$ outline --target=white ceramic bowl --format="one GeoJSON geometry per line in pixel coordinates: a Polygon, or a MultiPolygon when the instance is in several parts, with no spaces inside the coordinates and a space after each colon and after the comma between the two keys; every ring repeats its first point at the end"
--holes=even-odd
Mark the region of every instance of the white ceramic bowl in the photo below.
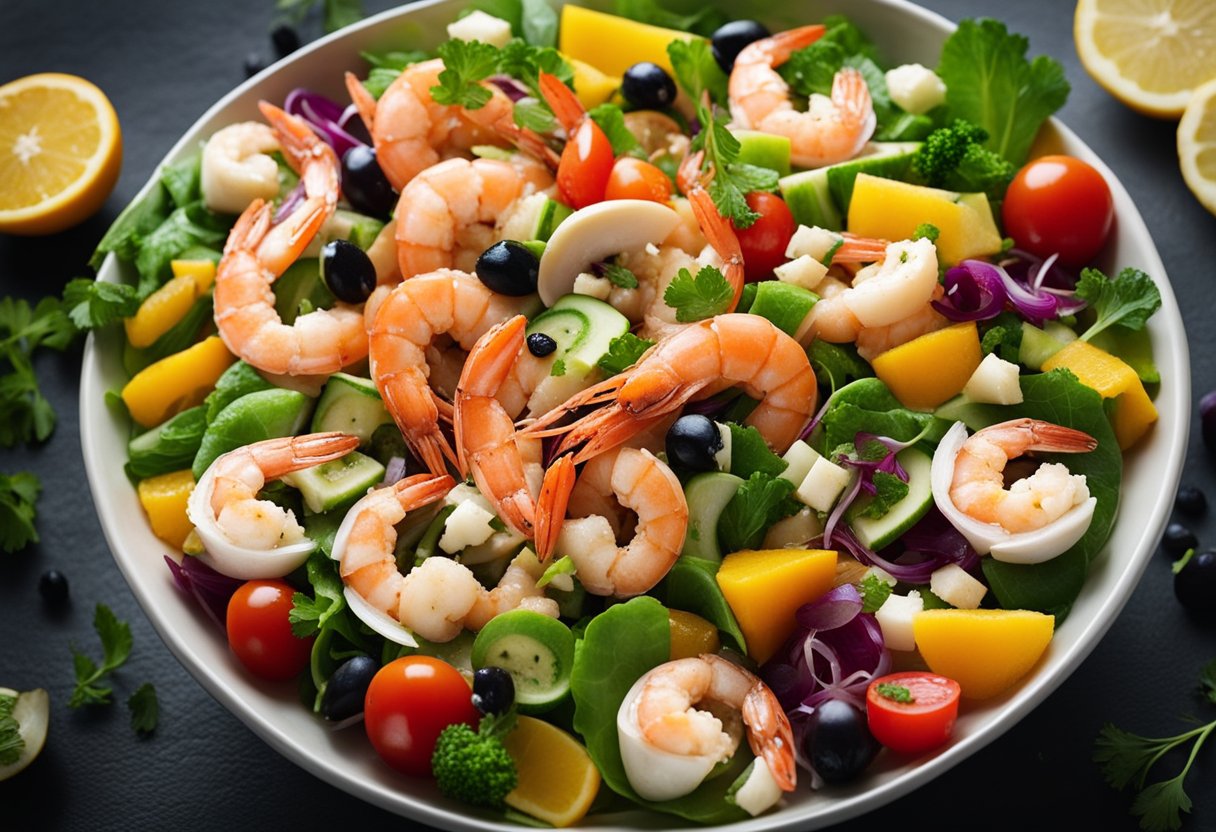
{"type": "MultiPolygon", "coordinates": [[[[1106,166],[1069,129],[1054,121],[1040,138],[1039,151],[1059,150],[1084,159],[1099,168],[1112,187],[1118,222],[1101,264],[1107,271],[1126,266],[1141,267],[1158,281],[1164,304],[1149,326],[1163,381],[1157,403],[1161,419],[1145,441],[1127,457],[1120,516],[1105,552],[1092,566],[1086,586],[1040,664],[1014,691],[999,700],[967,706],[957,725],[953,742],[933,757],[902,765],[885,754],[856,785],[813,793],[803,785],[779,810],[731,827],[736,830],[815,828],[853,817],[892,800],[948,770],[1016,724],[1064,680],[1092,650],[1127,601],[1166,522],[1186,447],[1190,396],[1187,348],[1179,309],[1150,236],[1129,195],[1106,166]]],[[[113,327],[88,339],[80,382],[83,453],[96,508],[115,560],[165,643],[203,687],[275,749],[320,778],[383,808],[444,829],[518,829],[492,816],[442,798],[430,782],[400,777],[379,761],[360,729],[334,733],[297,703],[293,686],[262,684],[241,670],[221,635],[195,604],[177,591],[162,560],[167,548],[151,534],[133,489],[122,474],[129,423],[104,405],[105,392],[122,384],[120,331],[113,327]]],[[[371,18],[313,44],[236,88],[199,119],[163,160],[168,164],[190,153],[201,140],[228,123],[257,117],[258,99],[281,101],[291,88],[305,85],[344,100],[342,69],[364,70],[359,51],[434,45],[465,0],[432,0],[371,18]]],[[[846,13],[877,42],[892,65],[913,60],[935,66],[942,42],[953,27],[947,20],[901,0],[806,0],[794,15],[787,6],[767,16],[772,24],[808,23],[831,11],[846,13]]],[[[599,828],[656,828],[682,825],[677,818],[633,811],[592,819],[599,828]]],[[[100,279],[118,281],[124,267],[111,255],[101,269],[100,279]]]]}

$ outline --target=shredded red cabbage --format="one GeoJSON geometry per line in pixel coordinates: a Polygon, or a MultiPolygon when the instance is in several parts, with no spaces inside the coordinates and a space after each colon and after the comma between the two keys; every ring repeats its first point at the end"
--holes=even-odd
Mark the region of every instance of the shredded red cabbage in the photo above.
{"type": "Polygon", "coordinates": [[[917,553],[938,558],[941,565],[955,563],[976,577],[982,577],[979,556],[963,534],[955,528],[936,506],[932,506],[927,514],[899,539],[907,553],[917,553]]]}
{"type": "Polygon", "coordinates": [[[331,146],[340,159],[350,148],[366,144],[346,130],[342,125],[344,120],[349,123],[349,107],[345,110],[340,104],[319,93],[303,88],[294,88],[287,96],[284,102],[284,110],[305,120],[323,140],[331,146]]]}
{"type": "Polygon", "coordinates": [[[399,481],[405,476],[406,468],[406,461],[404,457],[398,456],[393,456],[388,460],[384,477],[380,485],[382,487],[392,485],[399,481]]]}
{"type": "Polygon", "coordinates": [[[223,575],[192,556],[184,556],[180,565],[166,554],[164,558],[172,574],[178,589],[193,596],[207,615],[222,629],[226,628],[226,619],[228,602],[232,595],[244,582],[240,580],[223,575]]]}
{"type": "Polygon", "coordinates": [[[1000,266],[978,260],[964,260],[946,272],[944,284],[946,293],[941,300],[932,301],[933,308],[952,321],[976,321],[994,318],[1009,305],[1023,318],[1040,327],[1045,321],[1057,317],[1060,296],[1043,288],[1019,284],[1000,266]]]}
{"type": "Polygon", "coordinates": [[[901,582],[913,584],[927,584],[933,572],[945,565],[956,563],[970,573],[979,574],[979,557],[964,539],[960,542],[960,536],[934,508],[900,539],[904,548],[895,561],[873,551],[861,543],[847,526],[842,526],[834,531],[831,545],[825,542],[824,546],[832,545],[844,549],[862,564],[881,568],[901,582]],[[910,535],[917,548],[913,548],[906,540],[910,535]]]}
{"type": "Polygon", "coordinates": [[[521,83],[512,77],[505,75],[497,75],[489,78],[487,81],[502,90],[513,103],[530,96],[530,91],[521,83]]]}
{"type": "Polygon", "coordinates": [[[288,193],[279,206],[274,216],[274,223],[281,222],[294,212],[305,200],[305,194],[304,183],[301,181],[288,193]]]}
{"type": "Polygon", "coordinates": [[[917,441],[904,442],[866,432],[856,432],[853,443],[860,458],[862,449],[877,443],[885,447],[886,453],[875,459],[855,458],[839,454],[836,461],[843,466],[856,469],[859,475],[854,477],[847,493],[837,501],[824,526],[823,538],[826,546],[830,546],[837,525],[848,508],[862,492],[872,495],[878,493],[873,478],[878,471],[894,475],[904,482],[908,482],[908,475],[896,458],[897,454],[917,441]]]}

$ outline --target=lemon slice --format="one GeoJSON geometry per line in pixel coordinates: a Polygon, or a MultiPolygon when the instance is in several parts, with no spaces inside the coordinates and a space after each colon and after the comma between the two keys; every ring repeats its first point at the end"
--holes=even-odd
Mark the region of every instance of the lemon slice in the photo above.
{"type": "Polygon", "coordinates": [[[97,211],[115,185],[121,164],[121,138],[117,115],[107,98],[96,86],[81,78],[67,74],[46,73],[27,76],[0,87],[0,232],[16,234],[50,234],[75,225],[97,211]]]}
{"type": "Polygon", "coordinates": [[[516,788],[506,796],[505,801],[510,807],[557,827],[570,826],[582,819],[598,792],[601,778],[586,749],[572,736],[548,723],[528,716],[520,716],[515,728],[502,739],[517,768],[520,777],[516,788]]]}
{"type": "Polygon", "coordinates": [[[1194,88],[1216,76],[1216,4],[1208,0],[1079,0],[1075,14],[1074,37],[1080,59],[1091,76],[1119,100],[1141,113],[1161,118],[1176,118],[1181,115],[1194,88]]]}
{"type": "Polygon", "coordinates": [[[1209,212],[1216,214],[1216,78],[1195,90],[1179,124],[1177,136],[1177,145],[1182,175],[1189,188],[1209,212]]]}

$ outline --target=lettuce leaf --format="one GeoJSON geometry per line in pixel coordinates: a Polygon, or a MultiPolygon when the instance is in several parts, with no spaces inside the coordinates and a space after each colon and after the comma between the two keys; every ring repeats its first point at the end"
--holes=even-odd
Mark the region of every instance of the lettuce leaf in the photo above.
{"type": "Polygon", "coordinates": [[[909,410],[903,407],[882,381],[876,378],[863,378],[841,388],[834,394],[821,422],[822,440],[817,449],[824,453],[853,441],[858,432],[867,432],[905,442],[914,439],[928,428],[923,438],[935,443],[945,434],[951,424],[928,413],[909,410]]]}

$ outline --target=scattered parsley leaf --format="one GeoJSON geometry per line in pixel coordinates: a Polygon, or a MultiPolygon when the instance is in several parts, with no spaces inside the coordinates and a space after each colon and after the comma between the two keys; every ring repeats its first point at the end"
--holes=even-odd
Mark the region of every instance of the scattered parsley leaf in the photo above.
{"type": "Polygon", "coordinates": [[[873,613],[880,609],[892,592],[893,586],[872,573],[864,577],[858,587],[863,602],[862,613],[873,613]]]}
{"type": "Polygon", "coordinates": [[[439,57],[443,59],[445,68],[438,76],[439,84],[430,88],[434,102],[445,105],[458,105],[470,110],[479,109],[491,100],[492,92],[480,83],[492,75],[498,67],[499,50],[492,45],[478,41],[465,41],[453,39],[441,44],[438,50],[439,57]]]}
{"type": "Polygon", "coordinates": [[[915,702],[910,690],[904,686],[892,683],[882,683],[876,686],[876,691],[878,695],[892,701],[904,704],[911,704],[915,702]]]}
{"type": "Polygon", "coordinates": [[[565,375],[567,368],[563,359],[556,359],[551,366],[550,374],[551,376],[560,377],[565,375]]]}
{"type": "Polygon", "coordinates": [[[13,553],[23,548],[30,543],[36,543],[39,539],[34,522],[36,511],[36,502],[41,490],[40,482],[34,474],[22,472],[10,475],[0,475],[0,549],[7,553],[13,553]]]}
{"type": "Polygon", "coordinates": [[[1013,312],[1003,312],[995,318],[983,324],[988,328],[984,331],[981,341],[981,348],[983,356],[995,352],[1001,359],[1015,364],[1019,363],[1023,329],[1020,318],[1013,312]]]}
{"type": "Polygon", "coordinates": [[[908,484],[899,479],[896,475],[881,471],[875,471],[873,475],[873,483],[877,491],[856,516],[877,519],[886,515],[890,508],[907,496],[909,489],[908,484]]]}
{"type": "Polygon", "coordinates": [[[131,725],[136,734],[147,735],[154,731],[158,723],[159,711],[158,700],[154,686],[150,683],[144,683],[128,698],[127,703],[131,716],[131,725]]]}
{"type": "Polygon", "coordinates": [[[532,130],[538,133],[546,133],[554,129],[556,125],[556,119],[552,111],[544,101],[536,98],[527,97],[516,102],[513,111],[513,119],[517,126],[532,130]]]}
{"type": "MultiPolygon", "coordinates": [[[[688,95],[692,101],[701,102],[702,92],[708,92],[712,100],[721,106],[726,106],[728,101],[727,88],[728,78],[714,58],[708,40],[697,38],[687,40],[677,39],[670,42],[667,47],[667,52],[672,65],[677,83],[688,95]]],[[[703,126],[708,122],[703,120],[703,126]]]]}
{"type": "Polygon", "coordinates": [[[112,691],[110,687],[96,684],[108,674],[122,665],[128,658],[132,645],[131,631],[128,624],[117,619],[112,611],[105,604],[97,603],[93,624],[102,644],[103,658],[100,667],[88,656],[72,648],[76,680],[69,706],[75,708],[88,704],[104,704],[109,702],[112,691]]]}
{"type": "Polygon", "coordinates": [[[713,172],[707,190],[721,216],[733,223],[737,229],[747,229],[761,216],[749,207],[746,201],[747,194],[757,191],[772,191],[778,186],[779,176],[775,170],[737,162],[741,147],[739,140],[726,128],[727,114],[715,115],[710,106],[702,102],[697,107],[698,118],[703,126],[692,145],[693,150],[704,150],[704,170],[713,172]]]}
{"type": "Polygon", "coordinates": [[[45,298],[32,309],[26,301],[7,297],[0,300],[0,446],[10,447],[18,442],[43,441],[51,434],[55,424],[55,413],[48,400],[42,395],[32,363],[32,354],[39,346],[63,351],[78,332],[56,298],[45,298]]]}
{"type": "Polygon", "coordinates": [[[427,53],[417,50],[391,51],[383,53],[360,52],[361,57],[371,65],[371,70],[362,84],[372,96],[378,99],[407,66],[426,60],[429,57],[427,53]]]}
{"type": "Polygon", "coordinates": [[[733,289],[719,270],[710,266],[704,266],[694,278],[687,269],[681,268],[664,293],[664,302],[676,311],[677,322],[689,323],[725,313],[734,297],[733,289]]]}
{"type": "Polygon", "coordinates": [[[655,342],[637,336],[629,331],[611,340],[608,352],[598,360],[597,365],[606,376],[613,376],[619,374],[638,361],[641,357],[655,342]]]}
{"type": "Polygon", "coordinates": [[[922,223],[915,228],[911,239],[925,238],[935,243],[940,235],[940,231],[937,226],[929,223],[922,223]]]}
{"type": "Polygon", "coordinates": [[[731,434],[730,463],[730,473],[745,479],[758,472],[774,477],[778,476],[788,467],[788,463],[773,452],[757,428],[728,421],[726,425],[731,434]]]}
{"type": "Polygon", "coordinates": [[[543,587],[547,585],[555,578],[561,575],[572,575],[576,573],[576,566],[573,560],[568,556],[563,556],[548,566],[536,582],[537,587],[543,587]]]}
{"type": "Polygon", "coordinates": [[[16,762],[25,746],[24,741],[20,734],[20,726],[12,714],[16,701],[16,696],[0,694],[0,766],[11,765],[16,762]]]}
{"type": "Polygon", "coordinates": [[[1212,704],[1216,705],[1216,659],[1206,664],[1201,671],[1200,680],[1200,689],[1204,697],[1212,704]]]}
{"type": "Polygon", "coordinates": [[[72,322],[82,330],[97,328],[133,315],[139,310],[140,302],[134,286],[84,278],[76,278],[64,286],[63,303],[72,322]]]}
{"type": "Polygon", "coordinates": [[[309,557],[306,568],[309,581],[313,588],[315,598],[299,592],[292,594],[293,609],[287,614],[293,635],[299,638],[306,638],[318,633],[334,615],[345,607],[343,585],[332,567],[332,561],[322,552],[318,551],[309,557]]]}
{"type": "Polygon", "coordinates": [[[724,553],[756,548],[761,544],[765,531],[774,523],[797,512],[801,506],[789,496],[795,489],[794,482],[759,472],[755,472],[745,481],[724,509],[719,519],[718,532],[724,553]]]}
{"type": "Polygon", "coordinates": [[[1149,319],[1161,306],[1160,293],[1152,279],[1146,273],[1134,268],[1124,268],[1113,281],[1097,269],[1087,268],[1082,271],[1077,284],[1076,296],[1087,301],[1096,314],[1097,320],[1079,338],[1087,341],[1109,326],[1118,325],[1130,330],[1141,330],[1149,319]]]}
{"type": "Polygon", "coordinates": [[[573,69],[557,50],[548,46],[533,46],[515,37],[497,53],[497,71],[517,79],[526,85],[533,94],[539,96],[539,73],[543,71],[556,77],[568,85],[573,83],[573,69]]]}
{"type": "Polygon", "coordinates": [[[832,344],[816,338],[807,353],[820,385],[826,382],[832,393],[854,380],[872,376],[873,372],[869,364],[861,359],[852,344],[832,344]]]}
{"type": "Polygon", "coordinates": [[[624,114],[619,106],[609,103],[602,103],[588,111],[587,115],[601,128],[609,140],[613,150],[613,154],[618,157],[629,154],[636,150],[640,149],[640,143],[634,134],[629,130],[624,121],[624,114]]]}
{"type": "Polygon", "coordinates": [[[632,271],[627,268],[611,262],[606,262],[600,265],[603,273],[602,276],[607,279],[615,286],[626,289],[630,289],[637,288],[639,284],[637,278],[632,271]]]}

